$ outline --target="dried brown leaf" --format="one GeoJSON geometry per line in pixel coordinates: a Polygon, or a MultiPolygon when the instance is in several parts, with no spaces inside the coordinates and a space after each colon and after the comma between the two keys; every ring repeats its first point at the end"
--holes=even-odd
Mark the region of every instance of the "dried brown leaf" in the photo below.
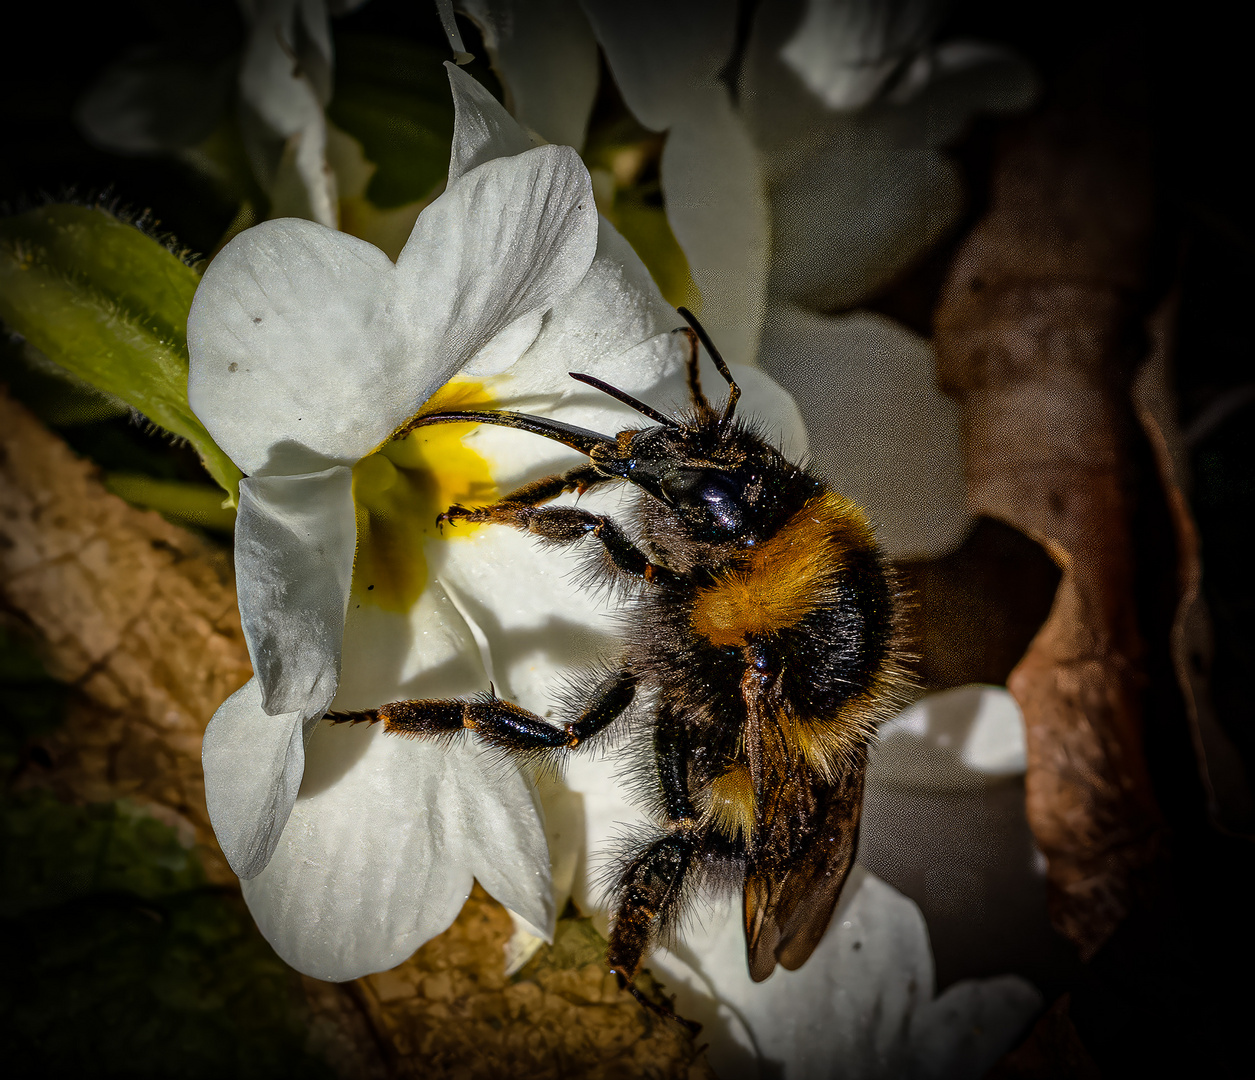
{"type": "Polygon", "coordinates": [[[1161,819],[1147,771],[1142,733],[1148,650],[1140,628],[1135,586],[1139,538],[1134,535],[1137,489],[1128,388],[1142,345],[1152,212],[1148,146],[1142,129],[1095,110],[1043,113],[1006,134],[995,168],[991,208],[963,246],[950,273],[935,319],[940,383],[963,405],[966,462],[971,509],[1013,524],[1047,548],[1063,572],[1050,617],[1007,683],[1024,710],[1028,731],[1027,812],[1038,843],[1048,859],[1053,921],[1088,957],[1105,940],[1127,911],[1144,873],[1161,852],[1161,819]]]}

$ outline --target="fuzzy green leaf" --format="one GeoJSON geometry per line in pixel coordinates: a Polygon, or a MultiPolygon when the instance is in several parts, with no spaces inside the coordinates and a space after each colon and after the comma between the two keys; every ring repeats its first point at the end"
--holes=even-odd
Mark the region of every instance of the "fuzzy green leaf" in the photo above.
{"type": "Polygon", "coordinates": [[[83,381],[128,403],[157,425],[191,442],[211,475],[234,500],[241,473],[213,441],[188,406],[186,316],[199,280],[198,273],[156,240],[100,208],[55,204],[0,220],[0,318],[47,357],[83,381]]]}

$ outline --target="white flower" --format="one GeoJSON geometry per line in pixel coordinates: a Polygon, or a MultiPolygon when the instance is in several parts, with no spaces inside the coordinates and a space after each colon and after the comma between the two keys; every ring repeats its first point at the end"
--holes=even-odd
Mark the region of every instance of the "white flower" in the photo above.
{"type": "Polygon", "coordinates": [[[235,87],[238,97],[241,135],[256,180],[270,200],[270,217],[300,216],[334,228],[338,215],[335,177],[327,162],[327,123],[324,110],[332,95],[333,52],[329,16],[351,11],[365,0],[240,0],[247,31],[241,54],[204,55],[222,31],[210,13],[192,13],[188,21],[202,33],[198,40],[136,49],[106,68],[77,106],[77,120],[93,142],[124,153],[179,153],[196,166],[218,170],[195,150],[221,120],[235,87]]]}
{"type": "MultiPolygon", "coordinates": [[[[256,677],[219,708],[205,735],[207,801],[217,835],[262,931],[285,959],[304,972],[337,981],[393,966],[454,919],[474,879],[543,934],[553,926],[549,863],[534,792],[519,771],[466,741],[446,744],[385,737],[379,729],[319,723],[328,707],[369,708],[390,700],[497,690],[543,711],[557,668],[599,631],[600,608],[568,580],[571,567],[506,529],[460,529],[446,541],[435,532],[434,516],[454,500],[477,501],[578,461],[577,455],[547,440],[499,428],[427,428],[374,454],[392,432],[456,374],[447,395],[470,395],[480,408],[514,407],[616,431],[628,410],[566,377],[569,370],[592,372],[636,394],[675,396],[683,356],[672,331],[679,321],[625,243],[597,218],[585,169],[570,147],[536,146],[478,83],[451,68],[457,122],[447,191],[424,211],[396,264],[363,241],[299,219],[268,222],[233,239],[208,268],[189,317],[190,400],[204,424],[243,471],[235,549],[241,613],[256,677]]],[[[777,411],[796,427],[796,410],[776,391],[777,411]]]]}

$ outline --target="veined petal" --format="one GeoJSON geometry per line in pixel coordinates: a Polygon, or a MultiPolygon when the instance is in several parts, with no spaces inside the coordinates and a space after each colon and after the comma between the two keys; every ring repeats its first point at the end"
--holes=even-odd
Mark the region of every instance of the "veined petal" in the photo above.
{"type": "Polygon", "coordinates": [[[597,45],[577,0],[460,0],[459,5],[480,27],[495,70],[502,79],[515,117],[550,143],[582,147],[597,89],[598,73],[597,45]]]}
{"type": "Polygon", "coordinates": [[[781,304],[764,331],[763,368],[804,404],[815,466],[842,493],[864,505],[876,529],[878,539],[892,557],[942,554],[960,544],[970,523],[959,443],[959,418],[956,403],[936,390],[931,345],[882,316],[859,313],[830,319],[781,304]]]}
{"type": "Polygon", "coordinates": [[[548,856],[533,794],[516,769],[495,769],[491,757],[468,740],[448,745],[385,735],[381,729],[321,726],[311,739],[305,783],[273,858],[262,874],[244,884],[244,896],[263,934],[284,960],[307,975],[338,982],[392,967],[451,924],[469,894],[473,877],[483,872],[486,887],[506,903],[520,905],[519,915],[541,927],[552,919],[542,904],[522,902],[519,894],[549,895],[548,856]]]}
{"type": "MultiPolygon", "coordinates": [[[[554,907],[548,876],[548,858],[538,806],[518,802],[518,784],[531,791],[512,762],[502,761],[467,736],[464,748],[467,752],[460,769],[463,787],[433,812],[432,827],[462,862],[445,853],[429,871],[433,882],[452,858],[455,879],[466,867],[496,899],[548,935],[552,930],[554,907]],[[514,822],[506,829],[493,819],[493,814],[507,814],[514,822]],[[492,837],[485,841],[479,830],[492,828],[492,837]],[[519,866],[532,868],[520,874],[519,866]]],[[[367,708],[386,700],[462,696],[487,690],[497,673],[485,670],[475,629],[466,623],[461,606],[451,601],[442,580],[434,578],[413,609],[403,614],[355,602],[350,612],[345,659],[346,674],[336,708],[367,708]]],[[[425,546],[428,565],[444,574],[464,545],[432,542],[425,546]]],[[[384,748],[401,751],[415,744],[390,736],[384,748]]],[[[472,604],[471,617],[482,613],[482,605],[472,604]]],[[[354,595],[362,595],[360,581],[354,595]]]]}
{"type": "Polygon", "coordinates": [[[598,221],[587,171],[571,147],[542,146],[515,157],[490,160],[465,174],[422,213],[396,265],[403,296],[413,299],[408,310],[413,346],[420,351],[425,379],[411,394],[410,413],[510,324],[548,307],[580,281],[594,258],[598,221]]]}
{"type": "MultiPolygon", "coordinates": [[[[632,415],[611,399],[571,380],[569,372],[591,373],[631,393],[657,392],[658,384],[683,370],[684,356],[682,340],[670,338],[670,332],[684,323],[668,303],[627,241],[603,217],[598,224],[596,256],[580,282],[556,304],[519,365],[488,385],[490,393],[507,409],[549,408],[573,404],[613,410],[612,415],[632,415]]],[[[599,415],[563,417],[586,427],[602,422],[599,415]]]]}
{"type": "Polygon", "coordinates": [[[189,313],[189,401],[219,444],[246,473],[308,473],[333,462],[347,465],[369,452],[482,348],[514,323],[546,308],[579,281],[594,258],[597,219],[587,172],[570,148],[541,147],[520,156],[490,161],[466,174],[422,213],[395,269],[382,251],[356,238],[295,219],[266,223],[235,238],[208,268],[189,313]]]}
{"type": "Polygon", "coordinates": [[[253,678],[219,707],[205,731],[202,753],[208,811],[217,839],[233,871],[243,880],[256,876],[268,863],[284,829],[300,786],[305,760],[301,713],[297,712],[270,715],[261,708],[261,687],[253,678]]]}
{"type": "Polygon", "coordinates": [[[453,96],[455,119],[448,182],[451,186],[466,173],[478,166],[494,159],[523,153],[537,144],[485,87],[453,63],[446,64],[453,96]]]}
{"type": "Polygon", "coordinates": [[[352,464],[384,439],[398,423],[385,407],[387,388],[419,379],[399,377],[410,368],[423,369],[406,347],[392,303],[395,269],[385,253],[358,238],[307,221],[288,219],[266,222],[235,237],[210,264],[193,299],[187,323],[190,356],[189,403],[218,443],[245,473],[310,473],[333,463],[352,464]]]}
{"type": "Polygon", "coordinates": [[[251,477],[242,480],[235,536],[235,554],[242,624],[266,713],[300,712],[303,716],[320,716],[333,699],[339,679],[341,645],[356,535],[351,469],[338,465],[323,472],[298,476],[251,477]]]}

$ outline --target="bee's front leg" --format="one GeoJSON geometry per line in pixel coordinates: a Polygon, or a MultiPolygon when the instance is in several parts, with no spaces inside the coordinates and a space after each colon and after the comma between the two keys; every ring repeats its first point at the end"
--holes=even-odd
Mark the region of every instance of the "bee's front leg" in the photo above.
{"type": "Polygon", "coordinates": [[[439,519],[451,523],[458,521],[503,524],[528,533],[552,544],[562,546],[573,544],[590,536],[601,543],[614,567],[629,576],[651,583],[667,584],[680,582],[677,574],[655,563],[632,542],[612,518],[575,507],[563,506],[539,508],[507,499],[492,505],[474,509],[454,505],[439,519]]]}
{"type": "Polygon", "coordinates": [[[588,463],[571,469],[564,473],[544,477],[523,486],[505,496],[496,504],[478,508],[469,508],[456,504],[437,517],[437,523],[442,529],[445,524],[455,524],[459,521],[486,522],[498,520],[492,515],[502,507],[533,507],[549,501],[569,491],[575,491],[581,494],[604,483],[619,482],[618,478],[604,475],[588,463]]]}

